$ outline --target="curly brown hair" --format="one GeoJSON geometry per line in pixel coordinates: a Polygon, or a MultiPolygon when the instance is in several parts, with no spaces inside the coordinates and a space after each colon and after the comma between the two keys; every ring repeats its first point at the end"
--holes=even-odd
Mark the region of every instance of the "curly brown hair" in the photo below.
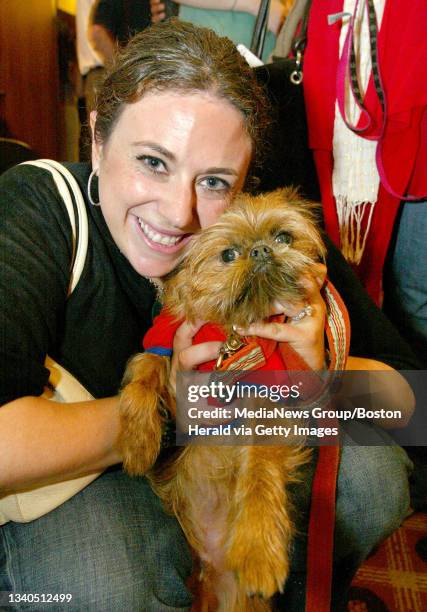
{"type": "Polygon", "coordinates": [[[253,144],[252,174],[262,157],[270,115],[268,101],[263,89],[258,83],[252,70],[231,41],[227,38],[218,36],[210,29],[198,27],[175,18],[149,27],[131,39],[127,46],[118,52],[98,92],[96,105],[97,115],[95,126],[95,137],[102,142],[106,142],[111,134],[118,119],[126,104],[136,103],[146,92],[171,90],[179,92],[209,92],[226,100],[242,114],[246,131],[253,144]]]}

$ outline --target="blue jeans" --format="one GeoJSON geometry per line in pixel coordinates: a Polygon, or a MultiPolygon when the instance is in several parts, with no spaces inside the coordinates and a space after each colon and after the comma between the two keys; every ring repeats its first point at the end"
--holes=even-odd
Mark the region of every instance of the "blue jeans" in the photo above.
{"type": "Polygon", "coordinates": [[[387,262],[384,279],[385,302],[384,309],[402,335],[410,344],[415,352],[427,368],[427,211],[427,201],[423,202],[411,202],[403,203],[397,228],[395,244],[387,262]]]}
{"type": "MultiPolygon", "coordinates": [[[[191,556],[182,534],[174,518],[166,515],[143,477],[132,479],[117,469],[104,474],[82,492],[59,508],[29,524],[9,523],[0,528],[0,590],[36,593],[72,593],[72,604],[48,606],[37,604],[12,608],[16,610],[59,610],[92,612],[187,610],[191,604],[191,597],[184,584],[192,568],[191,556]]],[[[409,498],[407,477],[410,463],[404,451],[396,446],[372,447],[347,446],[343,448],[338,487],[334,584],[334,609],[338,609],[356,569],[374,547],[400,525],[408,510],[409,498]]],[[[292,554],[292,571],[287,584],[284,599],[287,610],[302,612],[304,608],[306,541],[304,534],[307,527],[313,461],[304,478],[293,490],[299,534],[295,541],[292,554]]]]}
{"type": "Polygon", "coordinates": [[[188,610],[192,600],[184,583],[192,568],[191,555],[179,526],[174,518],[165,514],[158,499],[154,496],[147,481],[142,478],[131,479],[119,468],[105,473],[80,493],[57,509],[35,521],[25,524],[8,523],[0,528],[0,589],[22,593],[69,593],[73,596],[71,604],[29,605],[11,609],[64,611],[119,612],[188,610]]]}

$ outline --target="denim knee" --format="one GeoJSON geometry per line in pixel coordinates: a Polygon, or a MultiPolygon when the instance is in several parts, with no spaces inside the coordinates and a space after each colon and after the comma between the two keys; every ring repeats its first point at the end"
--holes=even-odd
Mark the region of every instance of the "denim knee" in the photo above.
{"type": "Polygon", "coordinates": [[[181,530],[175,518],[164,513],[159,501],[154,495],[145,479],[131,479],[119,470],[105,474],[64,505],[36,521],[26,524],[7,523],[0,530],[0,590],[33,593],[70,593],[73,600],[62,607],[58,604],[43,607],[39,604],[16,606],[16,610],[42,610],[49,609],[73,611],[100,611],[142,610],[149,612],[188,610],[191,605],[192,598],[185,585],[186,578],[191,573],[192,565],[191,555],[181,530]]]}
{"type": "Polygon", "coordinates": [[[384,308],[386,313],[392,320],[402,335],[410,344],[422,363],[427,367],[426,355],[427,349],[427,255],[425,247],[427,232],[427,201],[414,203],[408,202],[402,203],[400,218],[398,222],[395,247],[386,264],[384,278],[384,285],[385,295],[384,308]]]}
{"type": "Polygon", "coordinates": [[[337,489],[335,540],[335,561],[351,556],[355,563],[361,563],[376,546],[398,528],[408,513],[410,502],[408,478],[412,465],[404,450],[397,446],[391,444],[387,446],[343,446],[337,489]]]}

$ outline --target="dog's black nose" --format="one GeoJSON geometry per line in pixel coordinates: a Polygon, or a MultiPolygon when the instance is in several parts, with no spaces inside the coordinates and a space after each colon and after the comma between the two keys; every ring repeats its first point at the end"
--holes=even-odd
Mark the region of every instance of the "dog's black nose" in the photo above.
{"type": "Polygon", "coordinates": [[[269,246],[265,245],[259,245],[255,247],[250,251],[250,257],[254,258],[254,259],[259,261],[263,261],[270,258],[272,253],[272,249],[269,246]]]}

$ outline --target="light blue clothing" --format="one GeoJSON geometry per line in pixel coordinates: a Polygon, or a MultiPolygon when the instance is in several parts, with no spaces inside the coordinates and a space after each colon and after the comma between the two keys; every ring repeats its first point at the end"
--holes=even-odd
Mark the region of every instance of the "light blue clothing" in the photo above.
{"type": "Polygon", "coordinates": [[[384,280],[385,300],[384,308],[400,332],[420,359],[424,367],[427,368],[427,201],[422,202],[403,202],[399,220],[395,246],[390,259],[386,267],[384,280]]]}
{"type": "MultiPolygon", "coordinates": [[[[176,519],[166,514],[144,478],[130,478],[118,468],[104,474],[66,503],[40,519],[26,524],[8,523],[0,528],[0,590],[21,593],[72,593],[72,603],[60,605],[30,603],[8,609],[38,612],[48,610],[58,612],[119,612],[123,611],[170,612],[189,610],[192,598],[184,584],[192,569],[191,555],[176,519]]],[[[401,447],[393,446],[347,446],[343,447],[337,490],[333,598],[333,610],[338,610],[355,571],[374,547],[400,525],[409,508],[408,472],[411,464],[401,447]]],[[[291,491],[298,534],[292,546],[291,570],[284,596],[287,611],[298,612],[304,611],[306,571],[306,538],[315,454],[301,481],[293,486],[291,491]]],[[[384,438],[379,435],[378,444],[384,443],[384,438]]]]}
{"type": "MultiPolygon", "coordinates": [[[[249,49],[250,48],[255,22],[255,17],[249,13],[243,12],[214,10],[197,8],[184,5],[180,5],[179,18],[197,25],[209,28],[215,31],[218,35],[230,38],[236,45],[241,43],[249,49]]],[[[269,30],[266,35],[263,56],[264,62],[272,52],[275,45],[276,36],[269,30]]]]}

